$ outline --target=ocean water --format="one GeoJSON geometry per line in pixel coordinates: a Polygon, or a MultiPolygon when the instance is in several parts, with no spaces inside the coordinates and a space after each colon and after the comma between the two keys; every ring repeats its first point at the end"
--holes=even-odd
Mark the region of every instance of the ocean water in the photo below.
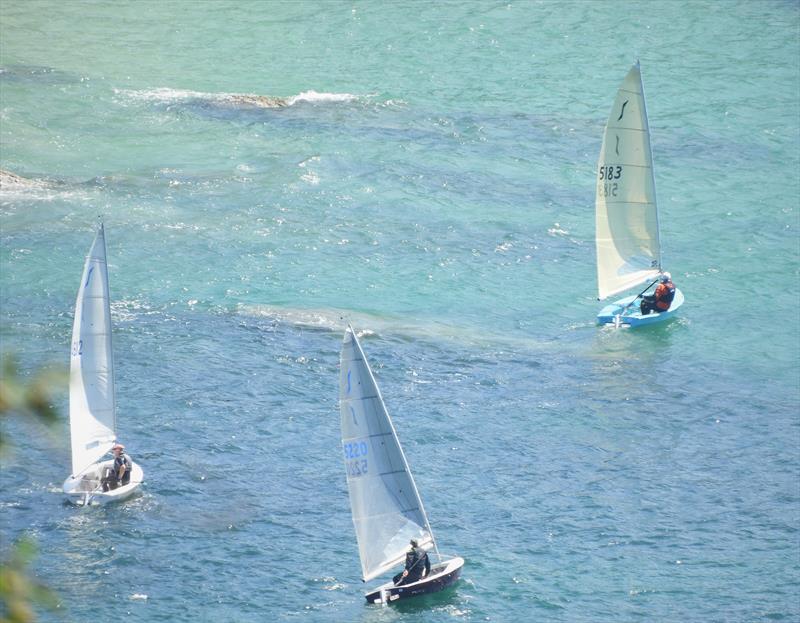
{"type": "MultiPolygon", "coordinates": [[[[16,353],[24,376],[66,368],[77,282],[100,216],[107,228],[120,438],[146,471],[142,495],[114,507],[81,509],[63,505],[60,487],[70,467],[67,421],[50,431],[12,420],[3,424],[16,445],[0,469],[0,527],[4,546],[25,532],[40,543],[33,573],[59,593],[61,612],[40,611],[41,621],[98,621],[120,616],[132,621],[800,621],[800,5],[796,2],[239,2],[0,2],[0,166],[5,172],[0,189],[0,335],[3,353],[16,353]],[[388,608],[365,605],[338,434],[338,355],[346,320],[358,329],[410,463],[441,550],[467,559],[461,582],[449,592],[388,608]],[[603,127],[618,85],[638,57],[648,99],[665,264],[688,299],[674,322],[638,331],[598,329],[593,236],[594,175],[603,127]]],[[[66,387],[55,398],[66,418],[66,387]]]]}

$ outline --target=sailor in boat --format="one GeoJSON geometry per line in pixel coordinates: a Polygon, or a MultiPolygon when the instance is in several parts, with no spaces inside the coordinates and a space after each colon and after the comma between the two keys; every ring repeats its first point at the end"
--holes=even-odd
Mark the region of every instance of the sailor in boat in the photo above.
{"type": "Polygon", "coordinates": [[[131,462],[128,456],[124,452],[124,445],[117,443],[112,448],[114,459],[113,467],[106,468],[102,480],[103,491],[107,491],[115,489],[119,486],[123,486],[129,484],[131,475],[131,462]]]}
{"type": "Polygon", "coordinates": [[[410,542],[411,547],[406,554],[404,571],[394,576],[393,582],[396,586],[415,582],[426,576],[430,573],[430,563],[428,555],[423,549],[419,547],[417,539],[411,539],[410,542]]]}
{"type": "Polygon", "coordinates": [[[672,280],[669,272],[663,272],[659,278],[660,282],[654,294],[643,296],[640,306],[641,314],[646,315],[652,312],[660,313],[668,310],[675,296],[676,288],[672,280]]]}

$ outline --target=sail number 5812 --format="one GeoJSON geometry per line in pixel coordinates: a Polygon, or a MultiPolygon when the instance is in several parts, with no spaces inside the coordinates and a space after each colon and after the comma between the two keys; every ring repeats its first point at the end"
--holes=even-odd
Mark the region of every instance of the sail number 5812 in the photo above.
{"type": "Polygon", "coordinates": [[[618,182],[609,183],[605,182],[598,184],[598,195],[604,197],[617,197],[618,186],[618,182]]]}

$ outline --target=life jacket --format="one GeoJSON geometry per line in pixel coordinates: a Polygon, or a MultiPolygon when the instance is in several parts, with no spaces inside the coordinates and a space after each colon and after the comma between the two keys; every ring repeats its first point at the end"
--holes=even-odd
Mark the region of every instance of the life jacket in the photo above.
{"type": "Polygon", "coordinates": [[[426,552],[420,548],[412,548],[406,555],[405,569],[409,572],[409,577],[412,578],[417,579],[423,576],[423,573],[429,571],[430,564],[426,552]]]}
{"type": "Polygon", "coordinates": [[[120,471],[122,466],[125,465],[125,473],[123,476],[124,479],[129,480],[130,476],[131,468],[131,462],[125,454],[120,454],[120,456],[115,458],[114,463],[114,472],[116,477],[120,479],[120,471]]]}
{"type": "Polygon", "coordinates": [[[665,311],[669,309],[674,298],[676,289],[674,285],[671,281],[659,284],[655,294],[656,299],[655,302],[656,308],[661,311],[665,311]]]}

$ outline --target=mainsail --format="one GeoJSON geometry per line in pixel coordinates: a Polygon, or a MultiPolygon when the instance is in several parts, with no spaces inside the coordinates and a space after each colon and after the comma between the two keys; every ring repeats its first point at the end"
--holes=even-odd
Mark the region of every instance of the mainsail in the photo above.
{"type": "Polygon", "coordinates": [[[115,439],[115,399],[111,336],[110,302],[104,231],[102,224],[86,259],[76,302],[72,339],[70,363],[70,421],[72,464],[72,475],[76,475],[95,462],[109,450],[115,439]]]}
{"type": "Polygon", "coordinates": [[[638,61],[630,70],[619,89],[606,126],[599,158],[596,197],[596,244],[599,299],[603,299],[656,278],[661,269],[661,251],[649,127],[638,61]]]}
{"type": "Polygon", "coordinates": [[[352,328],[348,326],[342,346],[340,372],[340,406],[342,441],[353,520],[358,543],[364,582],[369,581],[402,562],[411,538],[416,538],[421,546],[434,541],[423,506],[395,431],[368,363],[352,328]]]}

